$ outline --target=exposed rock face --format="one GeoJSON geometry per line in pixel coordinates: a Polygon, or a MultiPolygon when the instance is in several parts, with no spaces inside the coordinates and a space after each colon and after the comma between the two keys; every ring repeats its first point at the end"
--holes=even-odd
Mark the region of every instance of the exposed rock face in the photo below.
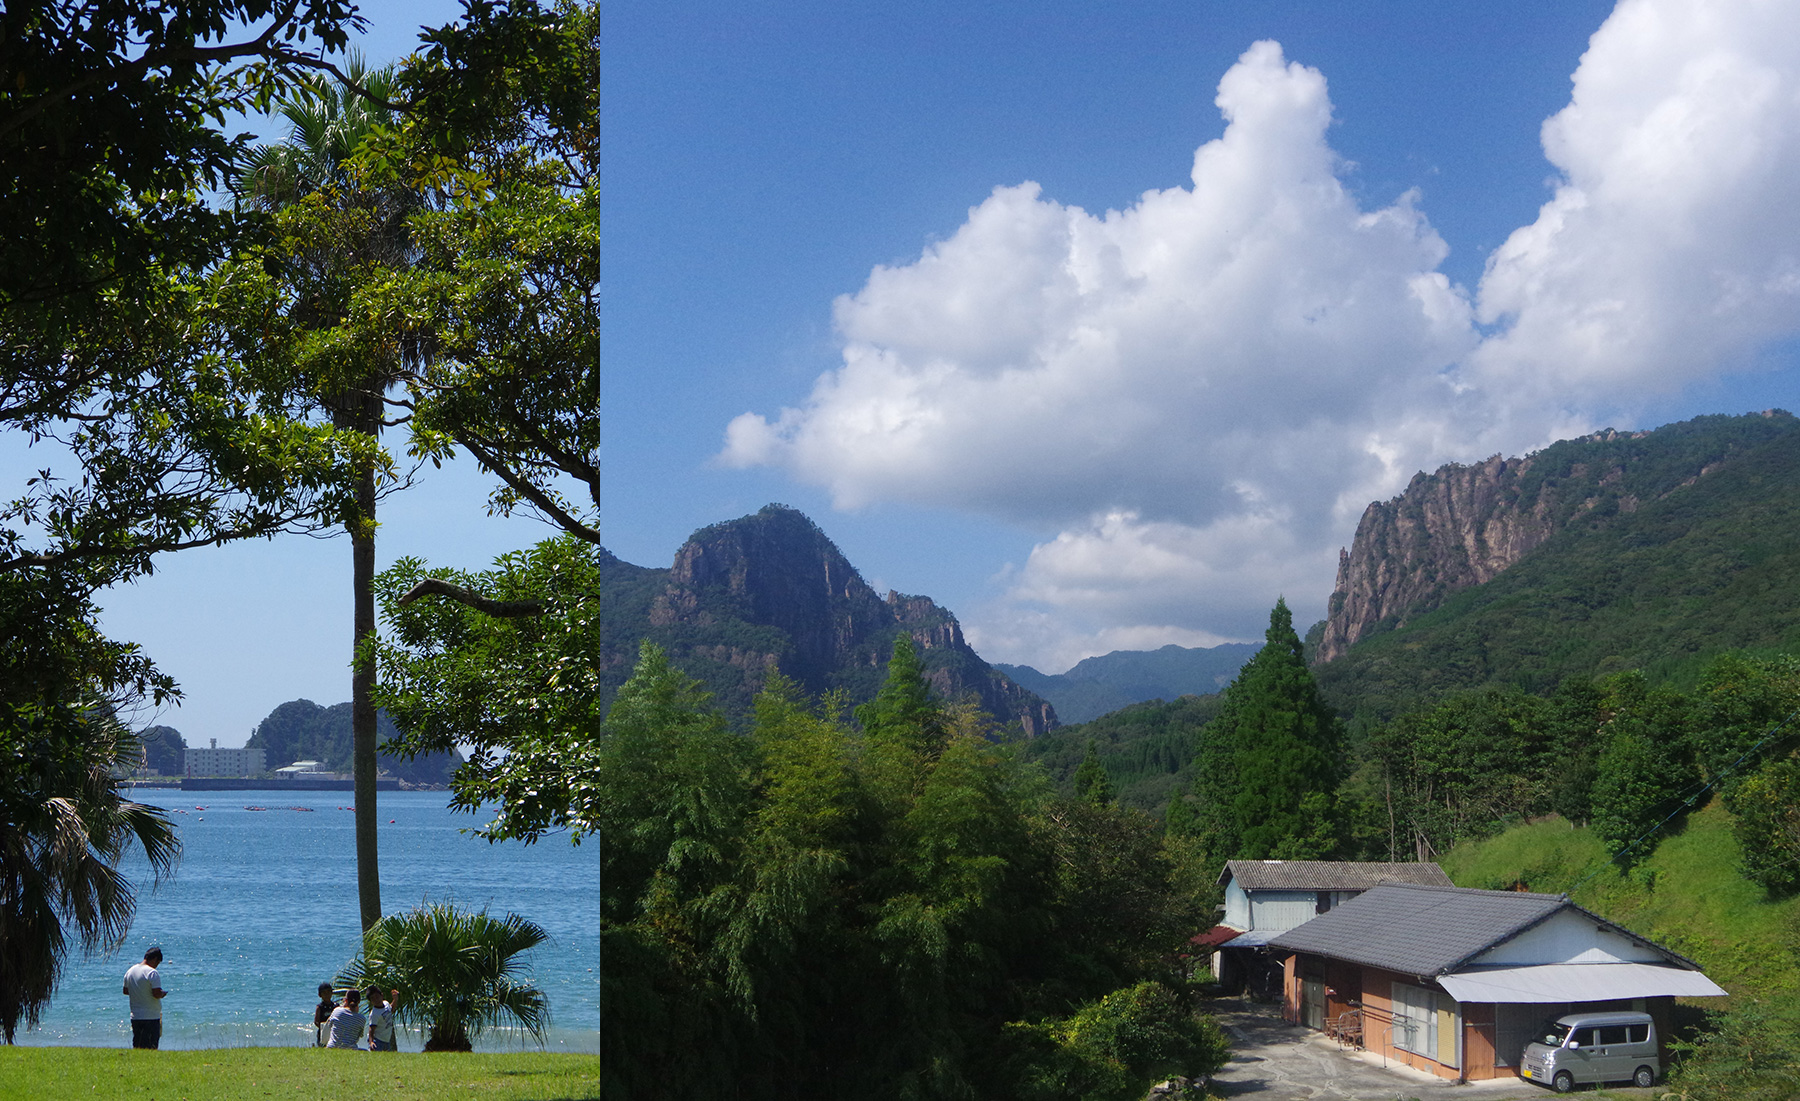
{"type": "Polygon", "coordinates": [[[1399,497],[1367,506],[1349,550],[1341,552],[1336,584],[1316,661],[1329,661],[1375,630],[1395,627],[1436,607],[1457,591],[1487,582],[1571,525],[1603,523],[1617,513],[1635,511],[1641,502],[1674,492],[1717,470],[1746,447],[1792,426],[1791,415],[1773,410],[1759,416],[1698,418],[1649,432],[1621,433],[1611,430],[1560,443],[1518,460],[1496,456],[1476,465],[1449,464],[1430,475],[1419,473],[1399,497]]]}
{"type": "Polygon", "coordinates": [[[966,644],[955,617],[924,596],[877,595],[816,525],[795,509],[771,504],[754,515],[701,529],[680,549],[668,571],[651,571],[612,560],[620,588],[638,587],[646,596],[639,608],[623,597],[609,607],[603,639],[607,679],[623,680],[639,638],[649,638],[668,650],[673,660],[708,683],[726,709],[741,714],[774,668],[815,695],[842,688],[854,704],[871,697],[882,681],[895,636],[903,629],[912,636],[933,686],[945,700],[976,694],[984,708],[1002,722],[1018,720],[1028,735],[1037,736],[1057,724],[1053,707],[991,668],[966,644]]]}

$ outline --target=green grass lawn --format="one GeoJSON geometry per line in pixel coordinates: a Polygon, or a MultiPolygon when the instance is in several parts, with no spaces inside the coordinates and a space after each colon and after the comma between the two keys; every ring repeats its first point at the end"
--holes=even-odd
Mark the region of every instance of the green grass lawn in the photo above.
{"type": "Polygon", "coordinates": [[[233,1048],[210,1050],[142,1052],[126,1048],[0,1047],[0,1097],[56,1101],[79,1098],[95,1101],[255,1101],[260,1098],[375,1099],[382,1101],[451,1101],[458,1098],[504,1101],[567,1101],[599,1098],[599,1059],[594,1056],[539,1053],[395,1055],[303,1048],[233,1048]]]}

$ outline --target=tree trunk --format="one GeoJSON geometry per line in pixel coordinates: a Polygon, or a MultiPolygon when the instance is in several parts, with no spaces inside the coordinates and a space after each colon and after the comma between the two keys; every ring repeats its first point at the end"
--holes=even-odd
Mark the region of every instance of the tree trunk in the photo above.
{"type": "Polygon", "coordinates": [[[373,696],[375,669],[372,639],[375,633],[374,583],[376,494],[373,467],[364,468],[358,488],[360,523],[352,532],[354,568],[354,637],[356,649],[353,666],[352,716],[357,876],[362,928],[366,931],[382,919],[378,868],[376,776],[377,770],[377,719],[373,696]]]}

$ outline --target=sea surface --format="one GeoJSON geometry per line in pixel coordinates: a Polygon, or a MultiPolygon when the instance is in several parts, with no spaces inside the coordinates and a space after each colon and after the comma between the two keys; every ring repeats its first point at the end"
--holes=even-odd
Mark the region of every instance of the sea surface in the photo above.
{"type": "MultiPolygon", "coordinates": [[[[168,810],[185,849],[175,875],[153,889],[141,852],[120,865],[139,887],[136,916],[126,944],[113,955],[84,958],[77,949],[66,959],[63,979],[37,1030],[19,1029],[19,1044],[130,1047],[129,1008],[121,989],[124,971],[153,944],[163,947],[164,1049],[312,1045],[317,984],[333,978],[360,950],[360,930],[351,793],[268,790],[206,792],[137,788],[136,799],[168,810]]],[[[599,848],[555,834],[529,846],[513,842],[491,844],[464,833],[490,816],[451,813],[446,792],[382,792],[378,795],[380,894],[385,914],[403,912],[428,901],[523,916],[546,929],[551,940],[526,954],[532,980],[548,996],[552,1018],[546,1051],[599,1052],[599,848]]],[[[536,1043],[514,1032],[488,1032],[476,1041],[477,1050],[537,1050],[536,1043]]],[[[420,1051],[424,1038],[417,1028],[399,1036],[401,1051],[420,1051]]]]}

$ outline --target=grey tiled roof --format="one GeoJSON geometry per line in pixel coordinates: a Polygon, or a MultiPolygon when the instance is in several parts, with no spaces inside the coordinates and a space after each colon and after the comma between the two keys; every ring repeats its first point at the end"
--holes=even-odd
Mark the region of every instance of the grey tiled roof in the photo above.
{"type": "Polygon", "coordinates": [[[1245,890],[1295,890],[1332,891],[1365,890],[1383,883],[1402,883],[1450,887],[1452,882],[1436,863],[1230,860],[1219,878],[1220,884],[1230,876],[1245,890]]]}
{"type": "Polygon", "coordinates": [[[1445,972],[1487,948],[1510,938],[1572,904],[1562,895],[1480,890],[1448,887],[1387,885],[1375,887],[1318,917],[1270,940],[1271,947],[1333,958],[1417,976],[1430,976],[1445,972]]]}

